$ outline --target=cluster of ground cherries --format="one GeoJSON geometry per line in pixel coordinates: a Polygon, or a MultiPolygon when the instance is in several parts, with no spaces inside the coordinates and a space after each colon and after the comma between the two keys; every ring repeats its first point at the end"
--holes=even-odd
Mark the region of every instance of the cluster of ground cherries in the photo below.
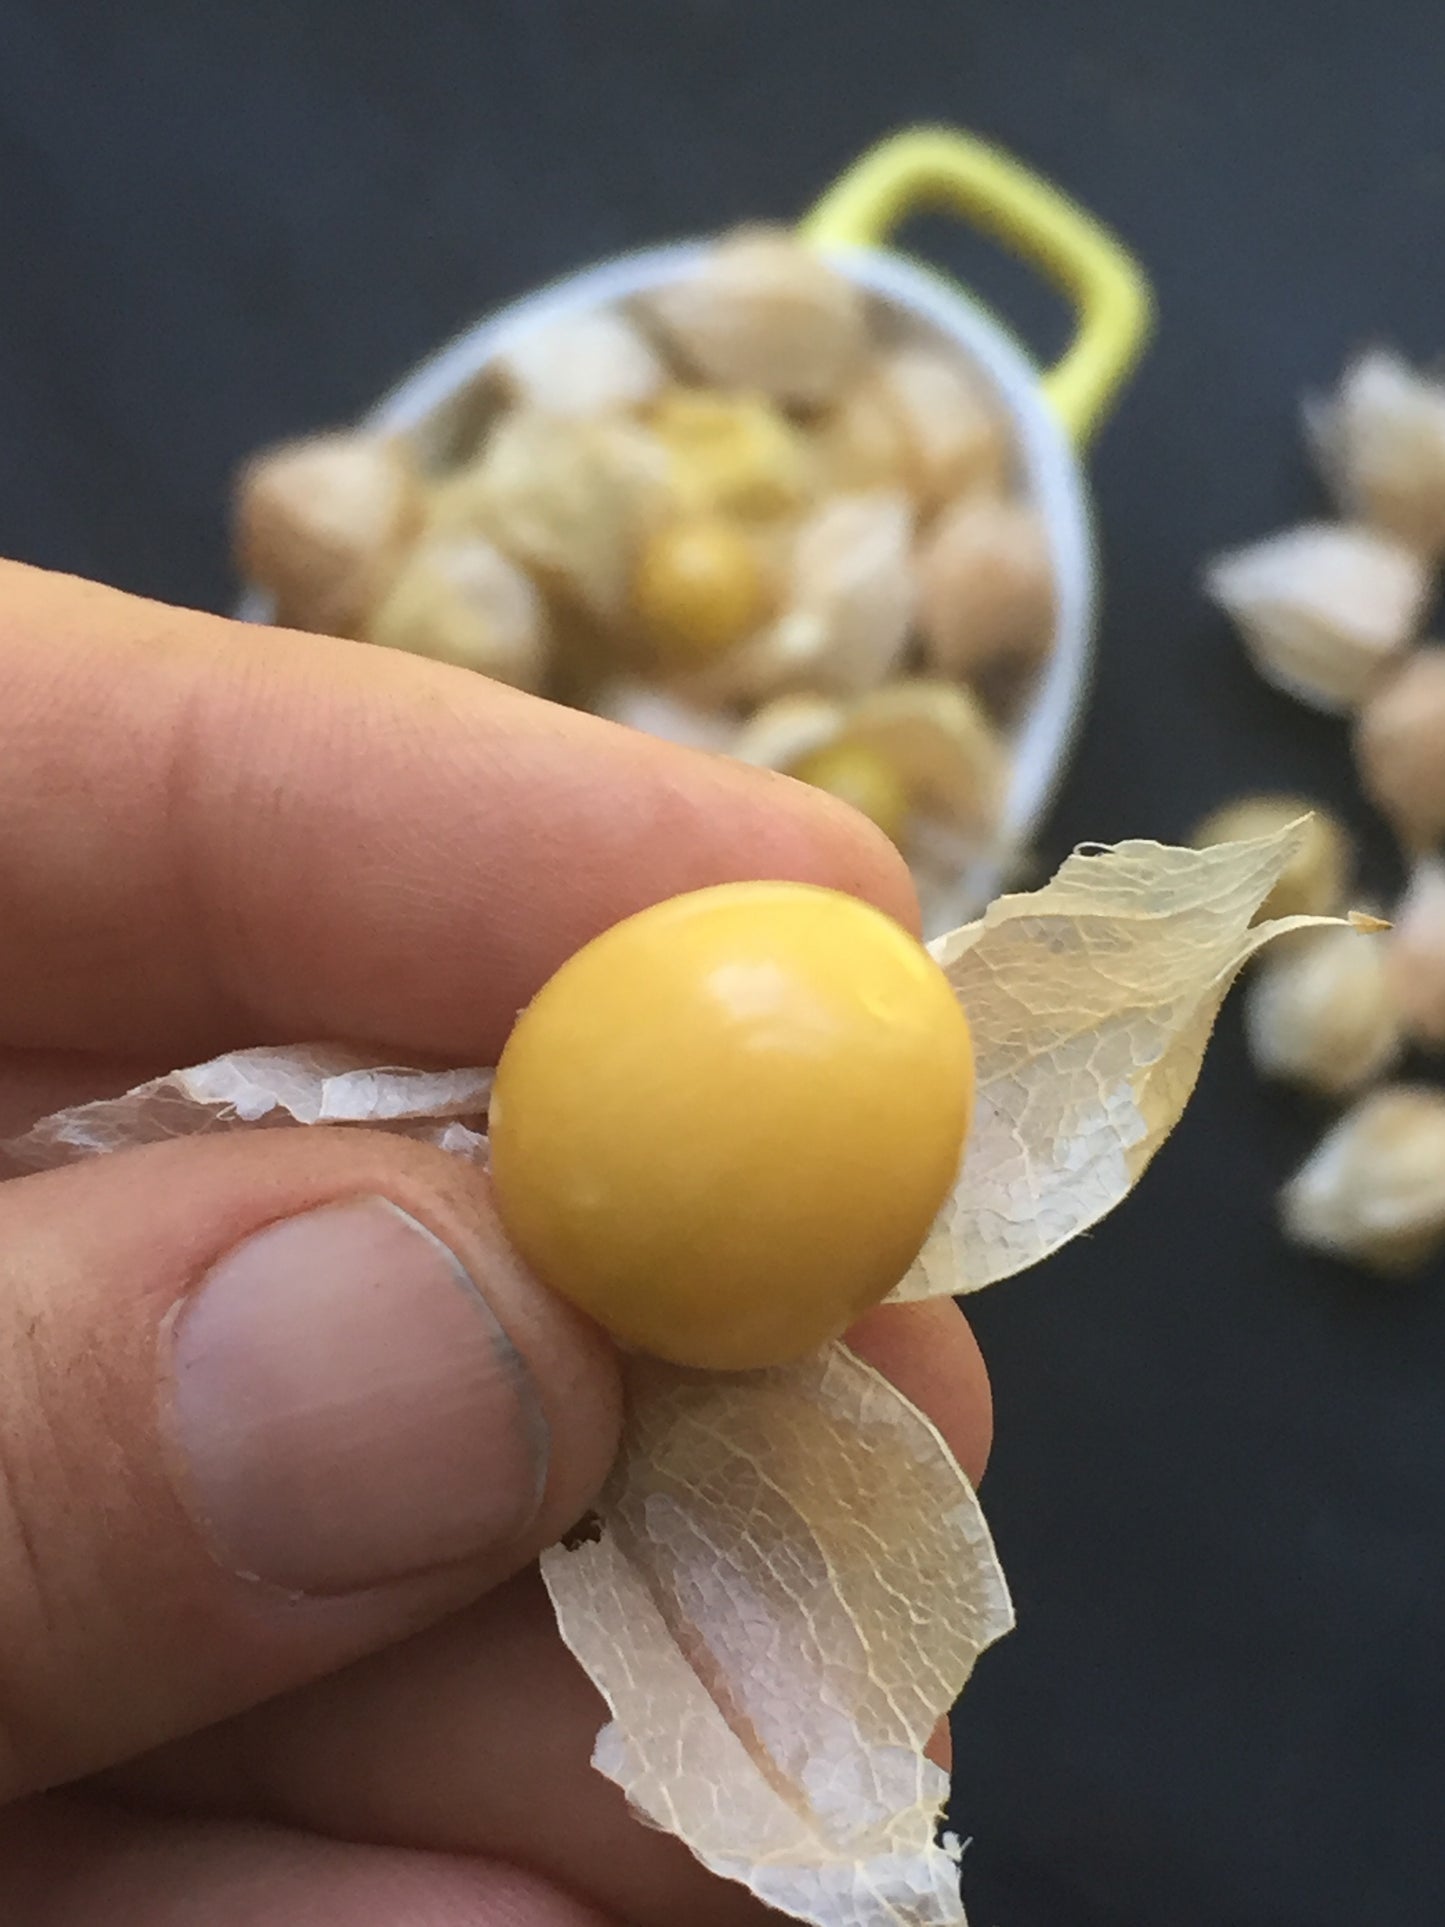
{"type": "Polygon", "coordinates": [[[489,1122],[496,1208],[519,1253],[538,1277],[629,1346],[685,1366],[734,1370],[786,1364],[836,1336],[886,1296],[908,1269],[956,1178],[974,1095],[969,1025],[940,967],[910,934],[878,910],[831,890],[781,883],[723,885],[665,901],[611,928],[567,960],[519,1017],[498,1066],[489,1122]]]}

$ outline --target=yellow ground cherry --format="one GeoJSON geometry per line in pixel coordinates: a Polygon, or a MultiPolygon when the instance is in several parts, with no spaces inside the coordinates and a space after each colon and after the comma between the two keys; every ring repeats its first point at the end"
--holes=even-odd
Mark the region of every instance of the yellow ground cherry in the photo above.
{"type": "Polygon", "coordinates": [[[811,753],[789,770],[794,777],[830,793],[851,805],[897,843],[901,837],[910,807],[909,794],[897,770],[887,758],[863,744],[850,744],[845,741],[827,745],[811,753]]]}
{"type": "Polygon", "coordinates": [[[681,667],[705,662],[746,637],[761,617],[766,599],[761,564],[744,532],[720,516],[684,519],[661,529],[643,546],[633,583],[633,605],[646,638],[656,656],[666,664],[681,667]]]}
{"type": "Polygon", "coordinates": [[[751,518],[765,518],[793,512],[806,502],[813,486],[813,458],[804,435],[764,398],[755,395],[677,388],[664,395],[651,413],[648,424],[669,452],[677,485],[699,509],[751,518]]]}
{"type": "Polygon", "coordinates": [[[669,900],[611,928],[567,961],[520,1016],[498,1065],[489,1126],[496,1207],[516,1248],[538,1277],[629,1345],[689,1367],[742,1369],[786,1363],[837,1335],[886,1295],[908,1268],[955,1179],[972,1104],[973,1066],[968,1025],[943,974],[919,943],[880,912],[838,892],[761,882],[721,886],[669,900]]]}

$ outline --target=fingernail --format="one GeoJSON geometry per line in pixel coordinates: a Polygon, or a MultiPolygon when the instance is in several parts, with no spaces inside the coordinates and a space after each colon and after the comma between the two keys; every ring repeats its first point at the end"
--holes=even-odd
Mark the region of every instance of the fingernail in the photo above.
{"type": "Polygon", "coordinates": [[[546,1466],[547,1426],[525,1365],[462,1264],[429,1230],[384,1199],[367,1198],[319,1209],[266,1228],[225,1255],[172,1313],[166,1390],[182,1498],[220,1556],[237,1571],[304,1593],[343,1593],[424,1572],[515,1542],[539,1507],[546,1466]]]}

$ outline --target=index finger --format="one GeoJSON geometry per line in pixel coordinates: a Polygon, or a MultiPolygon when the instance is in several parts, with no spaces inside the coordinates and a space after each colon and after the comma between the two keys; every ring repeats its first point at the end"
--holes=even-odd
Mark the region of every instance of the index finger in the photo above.
{"type": "Polygon", "coordinates": [[[766,877],[828,885],[868,898],[912,927],[918,915],[908,874],[893,848],[859,816],[804,786],[671,746],[446,667],[352,643],[253,627],[159,605],[12,564],[0,564],[0,1041],[29,1046],[169,1053],[174,1062],[248,1042],[342,1037],[491,1062],[517,1011],[573,949],[647,903],[710,883],[766,877]]]}

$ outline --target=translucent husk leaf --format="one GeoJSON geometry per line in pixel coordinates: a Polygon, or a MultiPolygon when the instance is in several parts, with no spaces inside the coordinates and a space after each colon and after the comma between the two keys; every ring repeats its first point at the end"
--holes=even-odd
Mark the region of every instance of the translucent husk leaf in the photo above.
{"type": "Polygon", "coordinates": [[[1222,999],[1242,966],[1270,939],[1321,920],[1299,917],[1252,922],[1301,843],[1303,822],[1264,838],[1194,851],[1140,841],[1072,855],[1042,890],[998,899],[979,921],[932,944],[970,1018],[977,1064],[976,1108],[959,1180],[912,1270],[892,1296],[901,1301],[973,1291],[1033,1266],[1106,1215],[1127,1196],[1185,1109],[1222,999]]]}
{"type": "Polygon", "coordinates": [[[1256,839],[1297,823],[1303,828],[1299,845],[1261,911],[1262,919],[1298,914],[1327,916],[1337,913],[1344,901],[1354,865],[1352,842],[1347,828],[1320,804],[1286,792],[1243,795],[1217,808],[1197,825],[1189,841],[1197,847],[1256,839]]]}
{"type": "Polygon", "coordinates": [[[631,1360],[628,1436],[599,1510],[599,1537],[546,1555],[542,1567],[564,1637],[606,1699],[614,1719],[600,1734],[593,1759],[645,1819],[680,1836],[706,1865],[796,1917],[842,1927],[888,1922],[928,1927],[963,1921],[955,1864],[934,1838],[948,1779],[921,1751],[985,1647],[1013,1625],[1008,1592],[974,1494],[934,1428],[879,1374],[837,1345],[795,1367],[720,1377],[631,1360]]]}
{"type": "MultiPolygon", "coordinates": [[[[746,1375],[697,1374],[630,1358],[627,1436],[592,1527],[543,1561],[561,1632],[611,1708],[593,1759],[648,1821],[679,1836],[706,1866],[816,1927],[957,1927],[964,1919],[952,1853],[935,1835],[947,1781],[922,1750],[984,1648],[1012,1624],[1008,1593],[972,1489],[936,1429],[893,1386],[838,1345],[789,1369],[746,1375]]],[[[1126,1195],[1182,1112],[1223,994],[1246,959],[1275,936],[1325,920],[1252,921],[1296,851],[1303,826],[1194,852],[1141,842],[1073,856],[1040,892],[1001,899],[983,918],[933,945],[971,1018],[979,1067],[976,1119],[959,1184],[898,1298],[971,1290],[1024,1269],[1094,1223],[1126,1195]]],[[[188,1131],[314,1121],[420,1132],[479,1157],[487,1073],[398,1070],[332,1047],[239,1053],[47,1121],[14,1148],[34,1162],[54,1162],[188,1131]]]]}
{"type": "Polygon", "coordinates": [[[43,1119],[22,1137],[0,1147],[17,1162],[36,1169],[64,1165],[80,1158],[181,1137],[242,1129],[313,1125],[363,1125],[413,1136],[474,1159],[485,1154],[484,1122],[491,1083],[491,1071],[479,1069],[429,1070],[380,1064],[373,1053],[334,1044],[243,1050],[151,1080],[118,1097],[75,1106],[43,1119]]]}

